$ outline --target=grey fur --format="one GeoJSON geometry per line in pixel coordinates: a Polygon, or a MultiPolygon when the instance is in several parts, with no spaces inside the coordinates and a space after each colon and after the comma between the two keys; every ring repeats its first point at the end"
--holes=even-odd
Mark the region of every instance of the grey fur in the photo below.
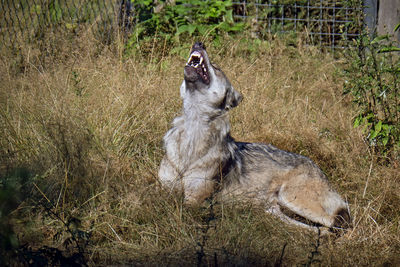
{"type": "Polygon", "coordinates": [[[167,187],[173,189],[184,190],[186,203],[200,203],[217,192],[221,199],[225,200],[233,197],[256,202],[265,205],[266,211],[273,213],[286,222],[305,227],[313,227],[287,215],[284,210],[302,217],[314,223],[331,228],[342,228],[350,225],[350,217],[347,203],[330,186],[324,174],[310,159],[303,156],[281,150],[271,145],[252,143],[236,142],[230,135],[230,127],[228,115],[228,111],[239,104],[242,98],[241,94],[234,89],[222,71],[211,63],[202,43],[196,43],[193,47],[188,63],[185,67],[184,80],[180,89],[183,105],[182,115],[174,119],[172,128],[164,135],[164,147],[167,153],[161,163],[159,174],[160,181],[167,187]]]}

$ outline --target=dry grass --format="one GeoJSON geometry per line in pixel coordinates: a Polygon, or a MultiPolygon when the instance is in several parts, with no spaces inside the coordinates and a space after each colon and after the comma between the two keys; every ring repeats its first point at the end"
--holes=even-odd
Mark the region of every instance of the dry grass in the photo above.
{"type": "Polygon", "coordinates": [[[341,237],[325,236],[320,238],[314,233],[287,226],[263,212],[262,208],[243,203],[206,203],[201,207],[193,208],[184,206],[180,197],[164,192],[157,181],[158,166],[163,154],[161,140],[172,119],[180,110],[179,88],[188,45],[172,53],[160,50],[164,45],[150,46],[150,55],[143,57],[139,54],[123,59],[118,48],[98,50],[90,40],[84,38],[77,53],[67,47],[43,66],[33,50],[26,48],[17,59],[3,53],[0,62],[0,155],[2,176],[22,166],[34,175],[23,187],[25,194],[19,197],[19,206],[8,218],[21,244],[27,244],[34,249],[46,245],[66,250],[65,242],[71,234],[60,219],[66,222],[73,218],[80,218],[76,228],[90,234],[86,257],[89,265],[126,264],[141,263],[151,265],[162,264],[250,265],[279,265],[320,264],[324,266],[399,264],[400,236],[400,177],[397,165],[379,166],[364,143],[359,129],[353,129],[351,121],[355,113],[350,100],[342,96],[342,81],[338,73],[344,61],[309,47],[292,47],[279,40],[257,45],[248,40],[227,40],[218,49],[209,45],[209,52],[214,61],[221,66],[234,85],[244,96],[244,101],[231,113],[232,134],[237,140],[271,143],[283,149],[309,156],[326,172],[335,188],[349,201],[355,227],[341,237]],[[60,217],[46,213],[45,206],[60,217]]]}

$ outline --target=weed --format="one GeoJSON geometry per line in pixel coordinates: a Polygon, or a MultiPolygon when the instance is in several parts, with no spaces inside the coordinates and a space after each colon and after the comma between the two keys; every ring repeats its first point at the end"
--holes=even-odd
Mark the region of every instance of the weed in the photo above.
{"type": "Polygon", "coordinates": [[[390,35],[372,37],[365,32],[356,43],[356,48],[350,54],[350,62],[349,66],[346,70],[346,80],[344,86],[344,93],[353,95],[353,102],[359,106],[360,110],[354,120],[354,127],[362,126],[364,130],[366,139],[373,152],[379,157],[389,159],[400,159],[400,81],[399,77],[400,71],[400,57],[394,53],[400,50],[390,39],[390,35]]]}
{"type": "Polygon", "coordinates": [[[28,244],[20,246],[15,252],[18,260],[28,265],[39,266],[52,266],[56,265],[65,266],[87,266],[87,261],[86,257],[87,249],[90,239],[90,233],[86,231],[81,230],[81,221],[77,218],[73,216],[60,213],[54,205],[51,205],[51,201],[46,203],[38,203],[46,211],[48,218],[62,224],[60,230],[55,233],[52,238],[56,243],[62,241],[62,249],[45,245],[38,248],[33,248],[28,244]]]}
{"type": "Polygon", "coordinates": [[[0,260],[4,263],[8,262],[9,257],[13,255],[12,251],[18,248],[19,244],[17,236],[11,220],[11,214],[27,197],[29,185],[32,175],[26,168],[17,168],[13,170],[7,170],[6,173],[0,173],[0,260]]]}
{"type": "Polygon", "coordinates": [[[126,53],[131,54],[134,49],[138,49],[145,44],[148,40],[152,40],[154,35],[158,36],[162,40],[166,40],[170,46],[177,44],[180,38],[184,41],[194,36],[203,38],[218,39],[221,34],[226,34],[238,32],[244,29],[245,23],[234,22],[232,5],[232,1],[211,1],[191,0],[177,1],[174,3],[164,3],[159,10],[152,12],[153,8],[153,1],[142,0],[144,1],[134,1],[133,8],[138,15],[136,18],[136,23],[132,33],[126,45],[126,53]]]}

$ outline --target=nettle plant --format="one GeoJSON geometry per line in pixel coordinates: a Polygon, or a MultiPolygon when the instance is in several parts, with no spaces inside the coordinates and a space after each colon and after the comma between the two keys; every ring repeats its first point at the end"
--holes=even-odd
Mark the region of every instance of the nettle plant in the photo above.
{"type": "MultiPolygon", "coordinates": [[[[366,138],[373,152],[384,158],[400,158],[400,54],[400,50],[398,42],[394,42],[391,35],[384,35],[372,37],[365,32],[356,42],[355,50],[351,50],[350,64],[346,71],[346,79],[344,87],[345,93],[353,95],[353,102],[357,104],[360,108],[358,114],[354,120],[354,127],[363,127],[366,138]]],[[[400,24],[395,27],[395,31],[400,29],[400,24]]]]}
{"type": "Polygon", "coordinates": [[[134,16],[133,30],[129,38],[128,46],[136,45],[141,40],[152,39],[156,35],[169,39],[197,36],[209,36],[217,38],[222,33],[229,33],[238,32],[244,29],[244,23],[239,23],[234,21],[233,16],[232,1],[213,1],[195,0],[159,1],[147,0],[130,0],[132,11],[130,14],[134,16]]]}

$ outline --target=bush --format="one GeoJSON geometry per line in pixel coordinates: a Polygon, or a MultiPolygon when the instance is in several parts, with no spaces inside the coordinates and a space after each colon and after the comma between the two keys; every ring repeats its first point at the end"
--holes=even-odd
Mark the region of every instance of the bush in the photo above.
{"type": "Polygon", "coordinates": [[[218,38],[223,33],[230,33],[242,31],[244,27],[244,23],[234,22],[232,5],[232,1],[213,1],[191,0],[182,0],[169,3],[171,1],[161,1],[156,5],[150,0],[133,1],[127,6],[133,10],[129,14],[136,19],[133,31],[128,38],[127,46],[127,52],[139,45],[139,40],[146,40],[152,38],[156,35],[160,36],[167,40],[170,40],[195,36],[218,38]]]}
{"type": "MultiPolygon", "coordinates": [[[[359,111],[354,120],[354,127],[364,126],[365,137],[373,151],[377,153],[381,157],[399,159],[400,153],[400,81],[399,77],[400,71],[400,59],[397,52],[400,50],[392,40],[390,35],[376,36],[372,37],[365,32],[356,42],[356,48],[350,52],[350,62],[349,66],[346,70],[346,80],[344,86],[344,93],[353,95],[353,102],[360,107],[359,111]]],[[[399,29],[400,23],[396,28],[399,29]]]]}

